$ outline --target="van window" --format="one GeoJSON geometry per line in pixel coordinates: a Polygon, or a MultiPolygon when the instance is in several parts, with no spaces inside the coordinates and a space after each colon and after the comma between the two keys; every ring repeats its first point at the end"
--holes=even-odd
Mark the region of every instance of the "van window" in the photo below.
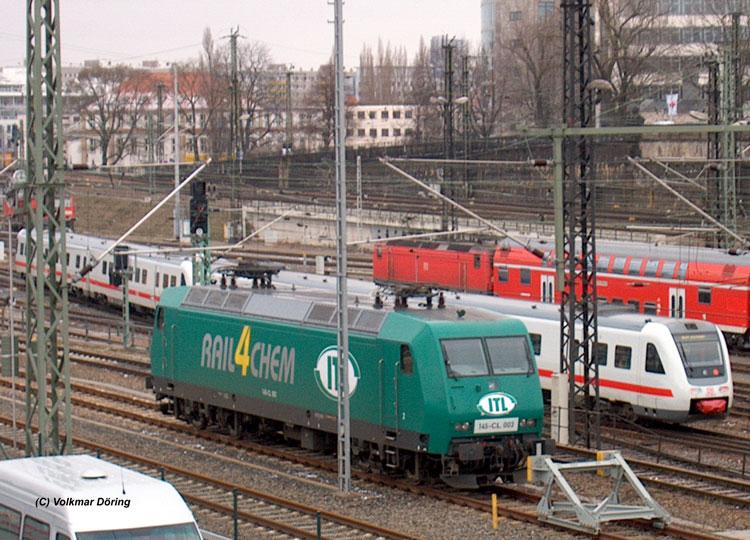
{"type": "Polygon", "coordinates": [[[541,346],[542,338],[541,334],[530,333],[529,335],[532,343],[533,349],[534,354],[538,356],[541,354],[541,346]]]}
{"type": "Polygon", "coordinates": [[[665,373],[658,351],[652,343],[647,343],[646,357],[645,368],[646,372],[652,373],[663,374],[665,373]]]}
{"type": "Polygon", "coordinates": [[[17,540],[19,536],[20,530],[21,516],[20,512],[14,510],[4,505],[0,504],[0,540],[17,540]]]}
{"type": "Polygon", "coordinates": [[[594,359],[598,365],[602,366],[606,366],[607,364],[608,347],[607,343],[599,342],[594,344],[593,353],[594,359]]]}
{"type": "Polygon", "coordinates": [[[401,354],[400,362],[401,372],[405,374],[413,374],[413,360],[411,352],[409,346],[403,343],[400,347],[400,356],[401,354]]]}
{"type": "Polygon", "coordinates": [[[622,369],[630,369],[631,365],[631,361],[632,351],[631,347],[617,345],[615,349],[615,359],[614,363],[615,367],[622,369]]]}
{"type": "Polygon", "coordinates": [[[27,515],[24,520],[22,540],[49,540],[50,527],[49,524],[43,522],[35,519],[27,515]]]}
{"type": "Polygon", "coordinates": [[[530,270],[528,269],[521,269],[520,276],[520,280],[521,284],[529,284],[531,283],[530,270]]]}

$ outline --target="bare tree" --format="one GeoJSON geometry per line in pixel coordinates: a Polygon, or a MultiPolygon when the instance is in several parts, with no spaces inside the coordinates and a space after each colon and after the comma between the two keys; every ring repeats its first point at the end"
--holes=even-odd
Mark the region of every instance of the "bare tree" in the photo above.
{"type": "Polygon", "coordinates": [[[504,75],[511,83],[506,94],[511,101],[520,105],[524,116],[530,119],[533,124],[539,127],[545,127],[558,120],[553,114],[559,107],[560,102],[561,66],[562,56],[561,48],[562,38],[559,18],[556,13],[542,18],[535,17],[523,23],[515,25],[509,36],[502,43],[495,58],[496,66],[503,66],[504,75]]]}
{"type": "Polygon", "coordinates": [[[208,108],[207,88],[210,84],[209,80],[210,74],[205,71],[199,63],[189,62],[178,67],[179,87],[179,105],[186,120],[186,125],[184,129],[191,137],[193,155],[196,162],[200,160],[200,148],[199,141],[207,131],[210,117],[215,111],[208,108]]]}
{"type": "Polygon", "coordinates": [[[483,139],[487,139],[498,134],[500,123],[505,112],[504,104],[508,102],[506,93],[509,82],[509,78],[493,65],[493,59],[481,52],[477,54],[477,59],[469,89],[471,124],[471,128],[475,135],[483,139]]]}
{"type": "Polygon", "coordinates": [[[441,111],[430,99],[436,97],[437,88],[430,60],[429,52],[423,38],[420,38],[420,45],[413,63],[413,75],[411,89],[411,100],[415,107],[415,130],[414,134],[416,142],[420,142],[438,137],[441,132],[441,111]]]}
{"type": "Polygon", "coordinates": [[[205,101],[206,126],[205,130],[207,134],[208,151],[213,158],[229,150],[222,143],[222,134],[228,131],[226,124],[227,118],[226,113],[228,102],[228,87],[223,77],[226,67],[226,56],[225,51],[218,47],[215,43],[209,28],[205,28],[202,40],[202,49],[198,65],[198,70],[202,75],[201,88],[202,96],[205,101]]]}
{"type": "Polygon", "coordinates": [[[648,86],[658,74],[652,62],[659,46],[655,36],[660,10],[660,3],[652,0],[597,0],[597,6],[599,17],[600,45],[594,56],[594,61],[597,77],[609,81],[612,87],[612,117],[623,121],[628,114],[629,106],[640,98],[644,87],[648,86]]]}
{"type": "Polygon", "coordinates": [[[83,102],[83,112],[88,127],[98,135],[101,157],[101,164],[106,166],[116,164],[133,150],[136,132],[139,122],[144,115],[146,106],[151,98],[150,87],[148,77],[141,71],[124,66],[86,68],[80,71],[78,78],[80,91],[83,102]]]}
{"type": "Polygon", "coordinates": [[[335,124],[335,72],[333,59],[319,68],[315,84],[307,99],[309,106],[313,108],[320,119],[318,123],[318,131],[325,149],[330,148],[334,142],[335,124]]]}
{"type": "Polygon", "coordinates": [[[272,102],[269,98],[267,85],[265,84],[264,73],[270,62],[270,54],[266,46],[257,42],[253,42],[238,45],[238,72],[240,111],[239,140],[243,155],[268,142],[265,138],[272,132],[278,113],[274,107],[269,108],[272,102]]]}

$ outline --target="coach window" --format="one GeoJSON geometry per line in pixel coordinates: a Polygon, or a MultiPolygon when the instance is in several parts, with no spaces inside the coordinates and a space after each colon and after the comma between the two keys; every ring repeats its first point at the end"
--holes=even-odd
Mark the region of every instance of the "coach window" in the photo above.
{"type": "Polygon", "coordinates": [[[520,280],[521,284],[527,284],[527,285],[531,283],[530,270],[528,269],[521,269],[520,276],[520,280]]]}
{"type": "Polygon", "coordinates": [[[642,265],[643,259],[639,258],[633,258],[628,269],[628,275],[640,275],[640,270],[642,265]]]}
{"type": "Polygon", "coordinates": [[[652,277],[656,277],[658,268],[660,261],[658,260],[649,260],[646,265],[644,272],[644,276],[652,277]]]}
{"type": "Polygon", "coordinates": [[[633,307],[636,312],[640,312],[640,305],[639,301],[635,300],[630,300],[626,303],[629,305],[633,307]]]}
{"type": "Polygon", "coordinates": [[[14,510],[4,505],[0,504],[0,540],[17,540],[19,536],[21,520],[21,516],[20,512],[14,510]]]}
{"type": "Polygon", "coordinates": [[[21,242],[19,252],[20,255],[24,255],[25,248],[25,244],[21,242]]]}
{"type": "Polygon", "coordinates": [[[106,276],[107,274],[107,261],[103,261],[102,264],[102,274],[106,276]]]}
{"type": "Polygon", "coordinates": [[[76,260],[75,264],[76,268],[80,268],[80,255],[76,255],[76,260]]]}
{"type": "Polygon", "coordinates": [[[624,303],[622,299],[614,298],[611,300],[611,304],[616,305],[623,305],[624,303]]]}
{"type": "Polygon", "coordinates": [[[167,288],[169,284],[169,275],[167,274],[162,274],[162,286],[163,288],[167,288]]]}
{"type": "Polygon", "coordinates": [[[409,346],[403,343],[400,347],[400,364],[401,372],[405,374],[413,374],[413,360],[411,352],[409,346]]]}
{"type": "Polygon", "coordinates": [[[594,344],[593,351],[593,355],[595,360],[598,365],[603,366],[607,365],[608,346],[606,343],[598,342],[594,344]]]}
{"type": "Polygon", "coordinates": [[[158,272],[156,272],[155,281],[155,287],[159,287],[160,281],[160,273],[158,272]]]}
{"type": "Polygon", "coordinates": [[[49,536],[50,528],[49,524],[43,522],[35,519],[27,515],[24,520],[22,539],[25,540],[48,540],[49,536]]]}
{"type": "Polygon", "coordinates": [[[703,304],[711,304],[711,288],[707,287],[699,287],[698,292],[698,303],[703,304]]]}
{"type": "Polygon", "coordinates": [[[600,256],[597,262],[596,268],[597,272],[607,272],[611,258],[608,256],[600,256]]]}
{"type": "Polygon", "coordinates": [[[631,363],[632,350],[631,347],[623,346],[616,346],[615,351],[615,357],[614,364],[616,368],[626,369],[630,369],[631,363]]]}
{"type": "Polygon", "coordinates": [[[136,268],[135,271],[135,275],[134,273],[136,283],[140,282],[140,276],[141,270],[140,268],[136,268]]]}
{"type": "Polygon", "coordinates": [[[644,304],[644,314],[655,315],[657,315],[657,304],[648,302],[644,304]]]}
{"type": "Polygon", "coordinates": [[[55,539],[56,540],[70,540],[70,537],[62,533],[57,533],[55,539]]]}
{"type": "Polygon", "coordinates": [[[144,284],[146,284],[147,280],[147,269],[143,269],[142,272],[141,277],[143,285],[144,284]]]}
{"type": "Polygon", "coordinates": [[[509,271],[507,267],[499,267],[498,270],[498,281],[501,282],[508,282],[509,278],[509,271]]]}
{"type": "Polygon", "coordinates": [[[541,346],[542,338],[541,334],[530,333],[529,335],[531,340],[534,354],[538,357],[541,353],[541,346]]]}
{"type": "Polygon", "coordinates": [[[664,262],[661,273],[661,277],[666,278],[672,278],[676,266],[676,262],[664,262]]]}
{"type": "Polygon", "coordinates": [[[473,260],[474,262],[474,268],[476,269],[480,269],[481,267],[481,256],[479,255],[475,255],[473,260]]]}
{"type": "Polygon", "coordinates": [[[623,274],[626,261],[626,257],[615,257],[614,262],[612,269],[612,273],[623,274]]]}
{"type": "Polygon", "coordinates": [[[645,371],[650,373],[663,374],[665,373],[659,354],[656,348],[651,342],[647,344],[646,354],[645,371]]]}

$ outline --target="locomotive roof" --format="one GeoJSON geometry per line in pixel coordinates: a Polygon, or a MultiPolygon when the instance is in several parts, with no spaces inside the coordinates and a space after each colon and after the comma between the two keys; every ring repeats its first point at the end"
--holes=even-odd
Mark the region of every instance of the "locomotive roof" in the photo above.
{"type": "MultiPolygon", "coordinates": [[[[320,326],[336,326],[336,312],[335,297],[330,291],[316,290],[292,291],[273,291],[266,289],[225,289],[209,286],[194,286],[185,288],[187,292],[180,301],[181,306],[194,309],[201,309],[219,312],[248,315],[268,319],[320,326]]],[[[350,297],[348,316],[350,329],[366,333],[378,334],[389,313],[397,312],[402,315],[429,322],[446,321],[496,321],[507,317],[482,308],[467,308],[463,306],[452,306],[445,309],[420,307],[414,302],[413,307],[397,309],[387,303],[382,309],[375,308],[368,297],[367,303],[359,302],[359,296],[350,297]]]]}

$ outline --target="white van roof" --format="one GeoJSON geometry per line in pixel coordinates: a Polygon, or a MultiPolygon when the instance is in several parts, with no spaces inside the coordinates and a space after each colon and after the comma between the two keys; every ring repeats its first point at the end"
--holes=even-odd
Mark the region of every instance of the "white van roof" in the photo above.
{"type": "MultiPolygon", "coordinates": [[[[127,529],[194,522],[192,514],[180,495],[171,484],[87,455],[73,455],[16,459],[0,461],[0,503],[7,496],[33,506],[39,497],[50,499],[46,511],[68,522],[75,532],[127,529]],[[72,503],[91,500],[89,505],[72,503]],[[129,501],[127,508],[123,505],[123,501],[129,501]],[[116,502],[107,505],[107,500],[116,502]]],[[[32,515],[43,516],[42,511],[36,511],[32,515]]]]}

